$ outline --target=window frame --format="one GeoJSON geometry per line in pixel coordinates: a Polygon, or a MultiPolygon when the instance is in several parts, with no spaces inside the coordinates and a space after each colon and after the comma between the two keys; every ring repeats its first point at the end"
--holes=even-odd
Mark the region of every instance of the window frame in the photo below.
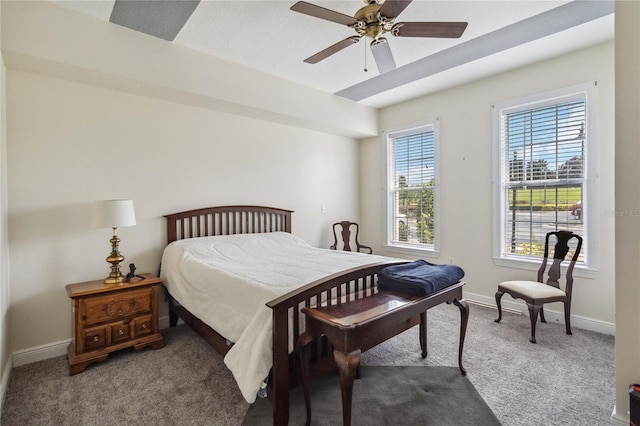
{"type": "Polygon", "coordinates": [[[599,137],[597,119],[598,121],[597,80],[497,103],[492,108],[493,188],[493,257],[495,265],[532,270],[539,268],[541,257],[507,255],[505,246],[506,222],[504,183],[506,173],[503,164],[505,152],[502,138],[502,117],[507,113],[529,110],[546,106],[555,105],[575,99],[584,99],[586,111],[585,133],[587,137],[585,143],[583,203],[584,230],[582,236],[587,243],[584,252],[584,262],[576,263],[576,274],[593,278],[598,269],[597,241],[594,237],[598,228],[598,202],[596,182],[598,173],[597,158],[597,150],[599,137]]]}
{"type": "Polygon", "coordinates": [[[434,117],[409,125],[382,130],[382,145],[385,159],[384,190],[385,207],[384,246],[385,250],[398,253],[433,258],[439,257],[440,235],[440,169],[441,165],[440,158],[440,142],[439,117],[434,117]],[[434,157],[434,178],[435,182],[433,198],[434,206],[434,217],[433,244],[404,244],[393,241],[395,212],[392,196],[396,180],[391,176],[389,152],[390,154],[389,144],[393,137],[402,134],[418,133],[429,128],[433,131],[434,157]]]}

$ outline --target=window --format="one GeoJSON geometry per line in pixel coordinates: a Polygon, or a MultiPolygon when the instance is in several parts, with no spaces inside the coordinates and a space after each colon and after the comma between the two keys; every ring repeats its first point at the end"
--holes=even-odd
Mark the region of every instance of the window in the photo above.
{"type": "Polygon", "coordinates": [[[424,124],[386,133],[387,165],[387,249],[401,251],[424,250],[436,252],[438,239],[438,169],[437,144],[438,138],[437,119],[424,124]]]}
{"type": "Polygon", "coordinates": [[[570,230],[584,237],[584,242],[579,261],[586,266],[589,258],[588,224],[590,220],[591,203],[589,179],[589,148],[595,143],[592,120],[594,116],[591,95],[596,90],[594,83],[527,99],[503,103],[495,106],[494,113],[496,164],[496,205],[500,212],[496,216],[499,221],[496,227],[499,233],[495,243],[496,259],[534,259],[543,257],[545,234],[560,229],[570,230]]]}

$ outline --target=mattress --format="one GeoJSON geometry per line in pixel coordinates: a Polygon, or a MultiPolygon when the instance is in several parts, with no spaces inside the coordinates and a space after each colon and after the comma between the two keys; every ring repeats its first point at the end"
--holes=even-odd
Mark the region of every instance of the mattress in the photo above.
{"type": "Polygon", "coordinates": [[[253,403],[272,365],[272,323],[271,310],[265,305],[269,301],[316,280],[347,269],[381,262],[398,260],[393,258],[352,252],[346,252],[315,248],[293,234],[281,232],[193,238],[173,242],[165,248],[162,258],[161,276],[171,296],[198,318],[234,344],[223,360],[233,374],[244,397],[249,403],[253,403]]]}

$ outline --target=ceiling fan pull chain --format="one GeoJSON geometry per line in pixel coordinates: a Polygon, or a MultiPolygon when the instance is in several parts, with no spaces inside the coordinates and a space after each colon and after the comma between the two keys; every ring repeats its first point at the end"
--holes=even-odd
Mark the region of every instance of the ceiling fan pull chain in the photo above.
{"type": "Polygon", "coordinates": [[[366,50],[367,44],[365,43],[363,43],[364,47],[364,72],[368,72],[367,65],[367,59],[366,50]]]}

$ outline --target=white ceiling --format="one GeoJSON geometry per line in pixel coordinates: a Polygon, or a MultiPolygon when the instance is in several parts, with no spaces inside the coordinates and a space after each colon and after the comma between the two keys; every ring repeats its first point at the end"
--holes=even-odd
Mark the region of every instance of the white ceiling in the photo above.
{"type": "MultiPolygon", "coordinates": [[[[388,37],[398,69],[379,76],[367,42],[363,40],[314,65],[303,63],[304,59],[333,44],[355,34],[354,30],[341,25],[288,10],[296,1],[202,0],[175,39],[171,42],[317,89],[357,100],[363,104],[379,108],[459,84],[613,39],[614,35],[613,2],[605,0],[546,1],[509,1],[415,0],[398,16],[397,22],[424,21],[465,21],[469,24],[461,39],[402,38],[388,37]]],[[[109,22],[115,0],[51,0],[57,4],[109,22]]],[[[364,4],[361,0],[339,1],[309,1],[308,2],[352,16],[364,4]]]]}

